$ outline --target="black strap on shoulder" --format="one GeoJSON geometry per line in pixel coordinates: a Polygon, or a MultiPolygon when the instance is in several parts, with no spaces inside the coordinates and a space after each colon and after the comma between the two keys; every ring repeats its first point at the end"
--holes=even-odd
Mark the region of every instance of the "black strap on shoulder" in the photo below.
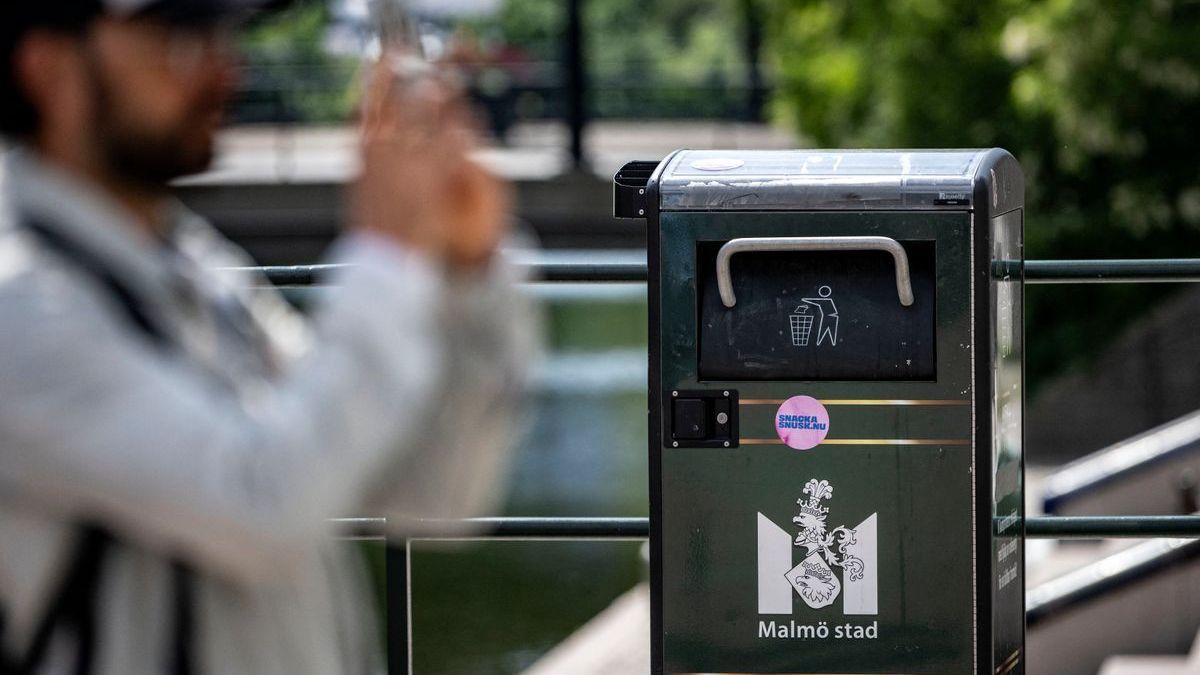
{"type": "Polygon", "coordinates": [[[192,652],[193,639],[195,634],[194,621],[194,574],[191,568],[178,560],[173,560],[171,568],[173,596],[174,602],[173,608],[174,630],[172,646],[165,672],[170,675],[193,675],[194,656],[192,652]]]}
{"type": "Polygon", "coordinates": [[[111,538],[103,529],[88,525],[80,528],[75,550],[58,592],[53,598],[35,632],[33,641],[21,665],[23,673],[33,673],[44,658],[55,630],[59,628],[66,628],[74,632],[78,653],[75,675],[90,675],[94,658],[97,617],[96,597],[106,552],[113,542],[111,538]]]}
{"type": "MultiPolygon", "coordinates": [[[[57,589],[36,626],[32,643],[23,658],[16,658],[0,653],[0,675],[32,675],[43,660],[56,631],[65,630],[74,636],[77,644],[75,675],[91,675],[96,648],[97,600],[105,557],[116,541],[106,528],[93,524],[80,525],[74,550],[57,589]]],[[[130,323],[159,347],[166,348],[171,344],[168,335],[152,321],[135,294],[95,256],[54,229],[32,219],[26,219],[24,225],[46,246],[90,276],[116,301],[130,323]]],[[[194,671],[192,647],[194,636],[194,571],[180,560],[173,560],[171,566],[173,630],[172,643],[164,668],[165,675],[192,675],[194,671]]],[[[0,637],[4,631],[3,616],[0,612],[0,637]]]]}
{"type": "Polygon", "coordinates": [[[90,252],[62,235],[54,229],[34,220],[26,220],[25,224],[28,230],[37,235],[41,242],[97,281],[115,300],[133,326],[161,347],[167,347],[169,340],[167,334],[151,320],[134,293],[99,260],[90,252]]]}
{"type": "MultiPolygon", "coordinates": [[[[20,675],[19,670],[19,666],[7,652],[4,645],[0,643],[0,675],[20,675]]],[[[2,640],[6,630],[6,614],[0,606],[0,640],[2,640]]]]}

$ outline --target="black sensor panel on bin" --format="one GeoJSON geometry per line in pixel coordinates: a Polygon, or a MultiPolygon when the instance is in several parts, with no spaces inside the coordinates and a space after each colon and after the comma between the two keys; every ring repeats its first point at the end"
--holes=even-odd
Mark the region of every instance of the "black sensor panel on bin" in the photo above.
{"type": "Polygon", "coordinates": [[[673,447],[725,448],[738,447],[738,390],[725,389],[720,391],[699,390],[673,391],[667,402],[664,418],[668,421],[668,432],[673,447]]]}
{"type": "Polygon", "coordinates": [[[699,376],[701,380],[936,380],[935,319],[935,252],[933,241],[901,241],[909,260],[914,303],[906,308],[898,299],[895,262],[889,253],[878,251],[763,252],[741,253],[730,258],[730,275],[737,300],[732,309],[722,305],[716,275],[716,255],[724,242],[697,243],[700,327],[699,376]]]}

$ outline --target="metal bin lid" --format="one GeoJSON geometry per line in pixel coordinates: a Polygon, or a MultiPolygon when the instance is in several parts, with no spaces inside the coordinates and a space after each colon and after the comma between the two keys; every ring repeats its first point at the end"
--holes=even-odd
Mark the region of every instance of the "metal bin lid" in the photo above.
{"type": "Polygon", "coordinates": [[[963,149],[955,150],[788,150],[784,151],[680,150],[667,159],[658,181],[660,210],[767,210],[962,209],[970,207],[978,174],[984,169],[1020,170],[1010,156],[1002,150],[963,149]]]}

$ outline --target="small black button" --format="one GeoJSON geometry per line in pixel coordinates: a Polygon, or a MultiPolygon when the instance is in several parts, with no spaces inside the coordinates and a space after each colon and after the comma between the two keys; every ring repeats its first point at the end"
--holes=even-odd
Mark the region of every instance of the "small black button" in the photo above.
{"type": "Polygon", "coordinates": [[[704,400],[693,398],[681,398],[673,400],[672,438],[683,440],[695,440],[706,439],[709,435],[708,430],[707,407],[704,400]]]}
{"type": "Polygon", "coordinates": [[[715,424],[715,430],[713,436],[719,439],[729,439],[731,435],[730,423],[731,421],[731,407],[729,398],[720,398],[712,400],[713,408],[713,416],[715,424]]]}

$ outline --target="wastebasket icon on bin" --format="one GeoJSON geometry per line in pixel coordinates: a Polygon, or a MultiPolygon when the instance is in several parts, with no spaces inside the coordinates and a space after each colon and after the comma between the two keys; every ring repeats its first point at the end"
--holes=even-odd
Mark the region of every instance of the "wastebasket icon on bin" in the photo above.
{"type": "Polygon", "coordinates": [[[800,347],[804,347],[808,345],[813,325],[814,316],[808,313],[809,305],[803,304],[796,307],[793,314],[789,315],[792,341],[793,346],[800,347]]]}

